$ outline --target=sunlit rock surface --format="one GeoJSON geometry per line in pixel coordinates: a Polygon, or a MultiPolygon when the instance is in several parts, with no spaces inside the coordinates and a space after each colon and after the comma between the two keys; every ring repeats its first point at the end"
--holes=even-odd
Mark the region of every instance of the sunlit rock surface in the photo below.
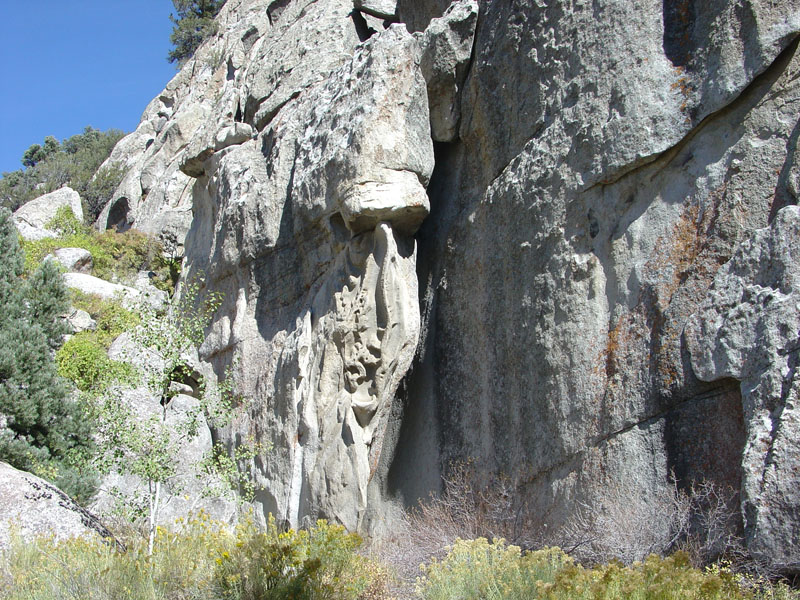
{"type": "MultiPolygon", "coordinates": [[[[800,175],[796,154],[800,108],[798,40],[800,10],[794,2],[715,1],[710,5],[655,0],[539,3],[427,0],[387,2],[229,0],[220,16],[220,30],[147,108],[137,131],[120,141],[110,160],[130,165],[127,176],[100,218],[100,226],[136,227],[159,235],[185,265],[187,277],[204,272],[207,287],[226,295],[200,356],[219,376],[233,364],[238,392],[249,401],[247,414],[218,435],[230,444],[251,435],[274,446],[250,465],[261,490],[255,504],[294,524],[325,515],[354,528],[379,531],[397,505],[410,504],[439,488],[441,475],[455,461],[472,460],[479,474],[511,474],[544,524],[557,528],[582,504],[596,506],[622,480],[632,505],[644,504],[675,477],[683,484],[708,479],[735,490],[750,548],[786,566],[798,552],[797,491],[783,475],[796,466],[796,449],[787,441],[771,458],[779,492],[766,491],[754,439],[766,411],[791,406],[792,384],[778,386],[754,409],[750,372],[714,366],[690,347],[684,328],[724,309],[706,304],[739,244],[782,217],[781,208],[797,203],[800,175]]],[[[786,430],[798,434],[789,408],[770,420],[786,430]]],[[[776,352],[793,331],[778,339],[763,336],[764,353],[776,352]]],[[[749,305],[755,320],[763,302],[749,305]]]]}

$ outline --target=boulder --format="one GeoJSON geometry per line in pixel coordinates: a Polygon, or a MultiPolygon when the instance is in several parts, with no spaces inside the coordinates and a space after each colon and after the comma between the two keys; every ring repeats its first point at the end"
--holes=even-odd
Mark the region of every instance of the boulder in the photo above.
{"type": "Polygon", "coordinates": [[[84,536],[94,536],[104,539],[113,539],[113,535],[93,514],[81,507],[59,489],[42,479],[29,473],[18,470],[0,461],[0,550],[8,548],[13,535],[19,535],[22,541],[31,541],[38,537],[52,537],[57,540],[61,540],[84,536]]]}
{"type": "Polygon", "coordinates": [[[354,6],[356,9],[378,18],[390,20],[397,18],[397,0],[354,0],[354,6]]]}
{"type": "Polygon", "coordinates": [[[112,283],[84,273],[64,273],[63,279],[66,286],[84,293],[95,295],[107,300],[118,299],[122,301],[123,305],[129,308],[137,306],[140,302],[144,302],[156,308],[163,307],[167,300],[167,294],[151,286],[145,291],[119,284],[112,283]]]}
{"type": "Polygon", "coordinates": [[[422,49],[420,67],[427,84],[430,113],[431,135],[434,141],[451,142],[457,138],[460,116],[460,98],[472,52],[475,32],[478,18],[478,0],[458,0],[449,7],[442,17],[433,19],[419,39],[422,49]]]}
{"type": "Polygon", "coordinates": [[[14,212],[12,219],[20,234],[25,240],[38,240],[47,237],[54,237],[58,234],[47,229],[46,225],[54,218],[58,209],[64,206],[69,206],[77,219],[83,223],[83,211],[79,194],[68,186],[29,201],[14,212]]]}
{"type": "Polygon", "coordinates": [[[82,248],[59,248],[51,255],[46,256],[44,260],[56,260],[66,271],[86,274],[90,274],[93,266],[93,258],[89,251],[82,248]]]}
{"type": "Polygon", "coordinates": [[[97,324],[95,320],[91,318],[88,312],[78,309],[72,309],[66,320],[73,333],[89,330],[92,331],[96,329],[97,324]]]}

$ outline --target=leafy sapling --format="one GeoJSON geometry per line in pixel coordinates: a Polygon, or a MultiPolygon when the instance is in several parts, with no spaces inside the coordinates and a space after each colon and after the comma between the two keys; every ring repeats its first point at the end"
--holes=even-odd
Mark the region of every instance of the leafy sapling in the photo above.
{"type": "Polygon", "coordinates": [[[163,497],[163,486],[176,476],[178,450],[197,437],[206,414],[224,413],[232,402],[217,388],[208,390],[192,367],[192,356],[203,340],[205,329],[221,302],[222,295],[214,292],[206,294],[202,302],[199,298],[203,281],[198,279],[186,283],[163,311],[143,303],[140,322],[129,334],[134,350],[128,351],[127,362],[138,365],[142,383],[153,405],[146,415],[137,414],[133,407],[119,400],[123,388],[111,386],[100,390],[93,403],[94,418],[102,450],[95,459],[101,471],[136,475],[147,484],[148,549],[151,553],[163,497]],[[200,400],[199,405],[183,413],[180,418],[173,418],[175,397],[188,389],[200,400]]]}

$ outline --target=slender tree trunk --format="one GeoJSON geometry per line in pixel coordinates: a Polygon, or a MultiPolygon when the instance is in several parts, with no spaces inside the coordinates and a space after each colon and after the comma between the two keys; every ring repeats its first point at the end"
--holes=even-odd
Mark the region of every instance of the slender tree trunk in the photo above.
{"type": "MultiPolygon", "coordinates": [[[[161,481],[157,481],[149,480],[150,502],[150,518],[149,527],[148,550],[148,556],[152,556],[153,552],[154,542],[157,528],[158,516],[160,505],[161,481]]],[[[169,387],[169,383],[166,383],[162,391],[162,424],[166,422],[167,413],[166,415],[168,400],[164,403],[163,399],[167,398],[167,394],[169,387]]]]}
{"type": "Polygon", "coordinates": [[[153,552],[155,536],[157,528],[157,523],[160,500],[161,482],[151,482],[150,483],[151,496],[150,501],[150,519],[149,528],[148,551],[148,556],[152,556],[153,552]]]}

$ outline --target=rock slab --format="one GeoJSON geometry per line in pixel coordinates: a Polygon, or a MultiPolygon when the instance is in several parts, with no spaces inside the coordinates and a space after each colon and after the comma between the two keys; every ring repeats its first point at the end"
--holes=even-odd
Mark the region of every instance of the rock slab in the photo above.
{"type": "Polygon", "coordinates": [[[56,237],[57,233],[47,229],[47,225],[55,216],[58,209],[64,206],[68,206],[79,221],[83,223],[83,211],[80,196],[76,191],[67,186],[34,199],[17,209],[13,214],[12,219],[20,234],[25,240],[37,240],[49,237],[56,237]]]}
{"type": "MultiPolygon", "coordinates": [[[[683,1],[511,2],[424,0],[372,2],[228,0],[220,16],[220,30],[149,106],[138,129],[119,143],[112,158],[131,166],[100,224],[122,223],[157,233],[186,259],[186,274],[205,272],[209,287],[226,295],[199,356],[218,375],[233,366],[237,391],[252,402],[247,416],[219,436],[228,442],[251,435],[274,446],[256,462],[257,508],[296,524],[324,515],[363,530],[386,521],[394,506],[428,496],[452,463],[472,459],[479,473],[515,476],[530,508],[551,530],[571,521],[582,504],[601,511],[620,484],[633,511],[672,490],[672,473],[684,485],[706,479],[734,491],[753,551],[791,569],[798,552],[796,494],[769,479],[797,464],[791,442],[793,385],[783,385],[767,410],[758,390],[792,333],[764,333],[760,376],[736,367],[734,347],[704,352],[714,344],[700,335],[691,350],[683,333],[691,316],[729,310],[704,306],[717,273],[734,256],[738,244],[778,220],[782,207],[797,204],[800,8],[790,0],[767,3],[715,0],[702,9],[683,1]],[[354,8],[393,17],[382,22],[352,12],[354,8]],[[760,444],[773,445],[765,468],[760,444]]],[[[771,310],[765,300],[748,304],[747,325],[771,310]]]]}
{"type": "Polygon", "coordinates": [[[797,571],[800,567],[796,543],[800,536],[800,495],[800,440],[797,435],[800,424],[800,380],[798,371],[800,346],[800,207],[788,206],[779,211],[769,228],[760,229],[742,243],[729,262],[718,271],[705,302],[687,324],[685,333],[694,371],[701,380],[710,381],[731,377],[740,381],[746,424],[747,438],[742,457],[743,481],[742,511],[749,547],[763,559],[767,558],[787,570],[797,571]]]}
{"type": "Polygon", "coordinates": [[[90,274],[93,266],[93,258],[89,251],[82,248],[58,248],[52,255],[48,255],[45,260],[55,259],[66,271],[86,274],[90,274]]]}
{"type": "Polygon", "coordinates": [[[95,516],[78,505],[62,491],[44,480],[29,473],[17,470],[6,463],[0,462],[0,549],[5,549],[9,547],[12,535],[19,535],[23,541],[50,536],[57,540],[61,540],[83,536],[98,536],[103,539],[113,539],[112,535],[95,516]]]}

